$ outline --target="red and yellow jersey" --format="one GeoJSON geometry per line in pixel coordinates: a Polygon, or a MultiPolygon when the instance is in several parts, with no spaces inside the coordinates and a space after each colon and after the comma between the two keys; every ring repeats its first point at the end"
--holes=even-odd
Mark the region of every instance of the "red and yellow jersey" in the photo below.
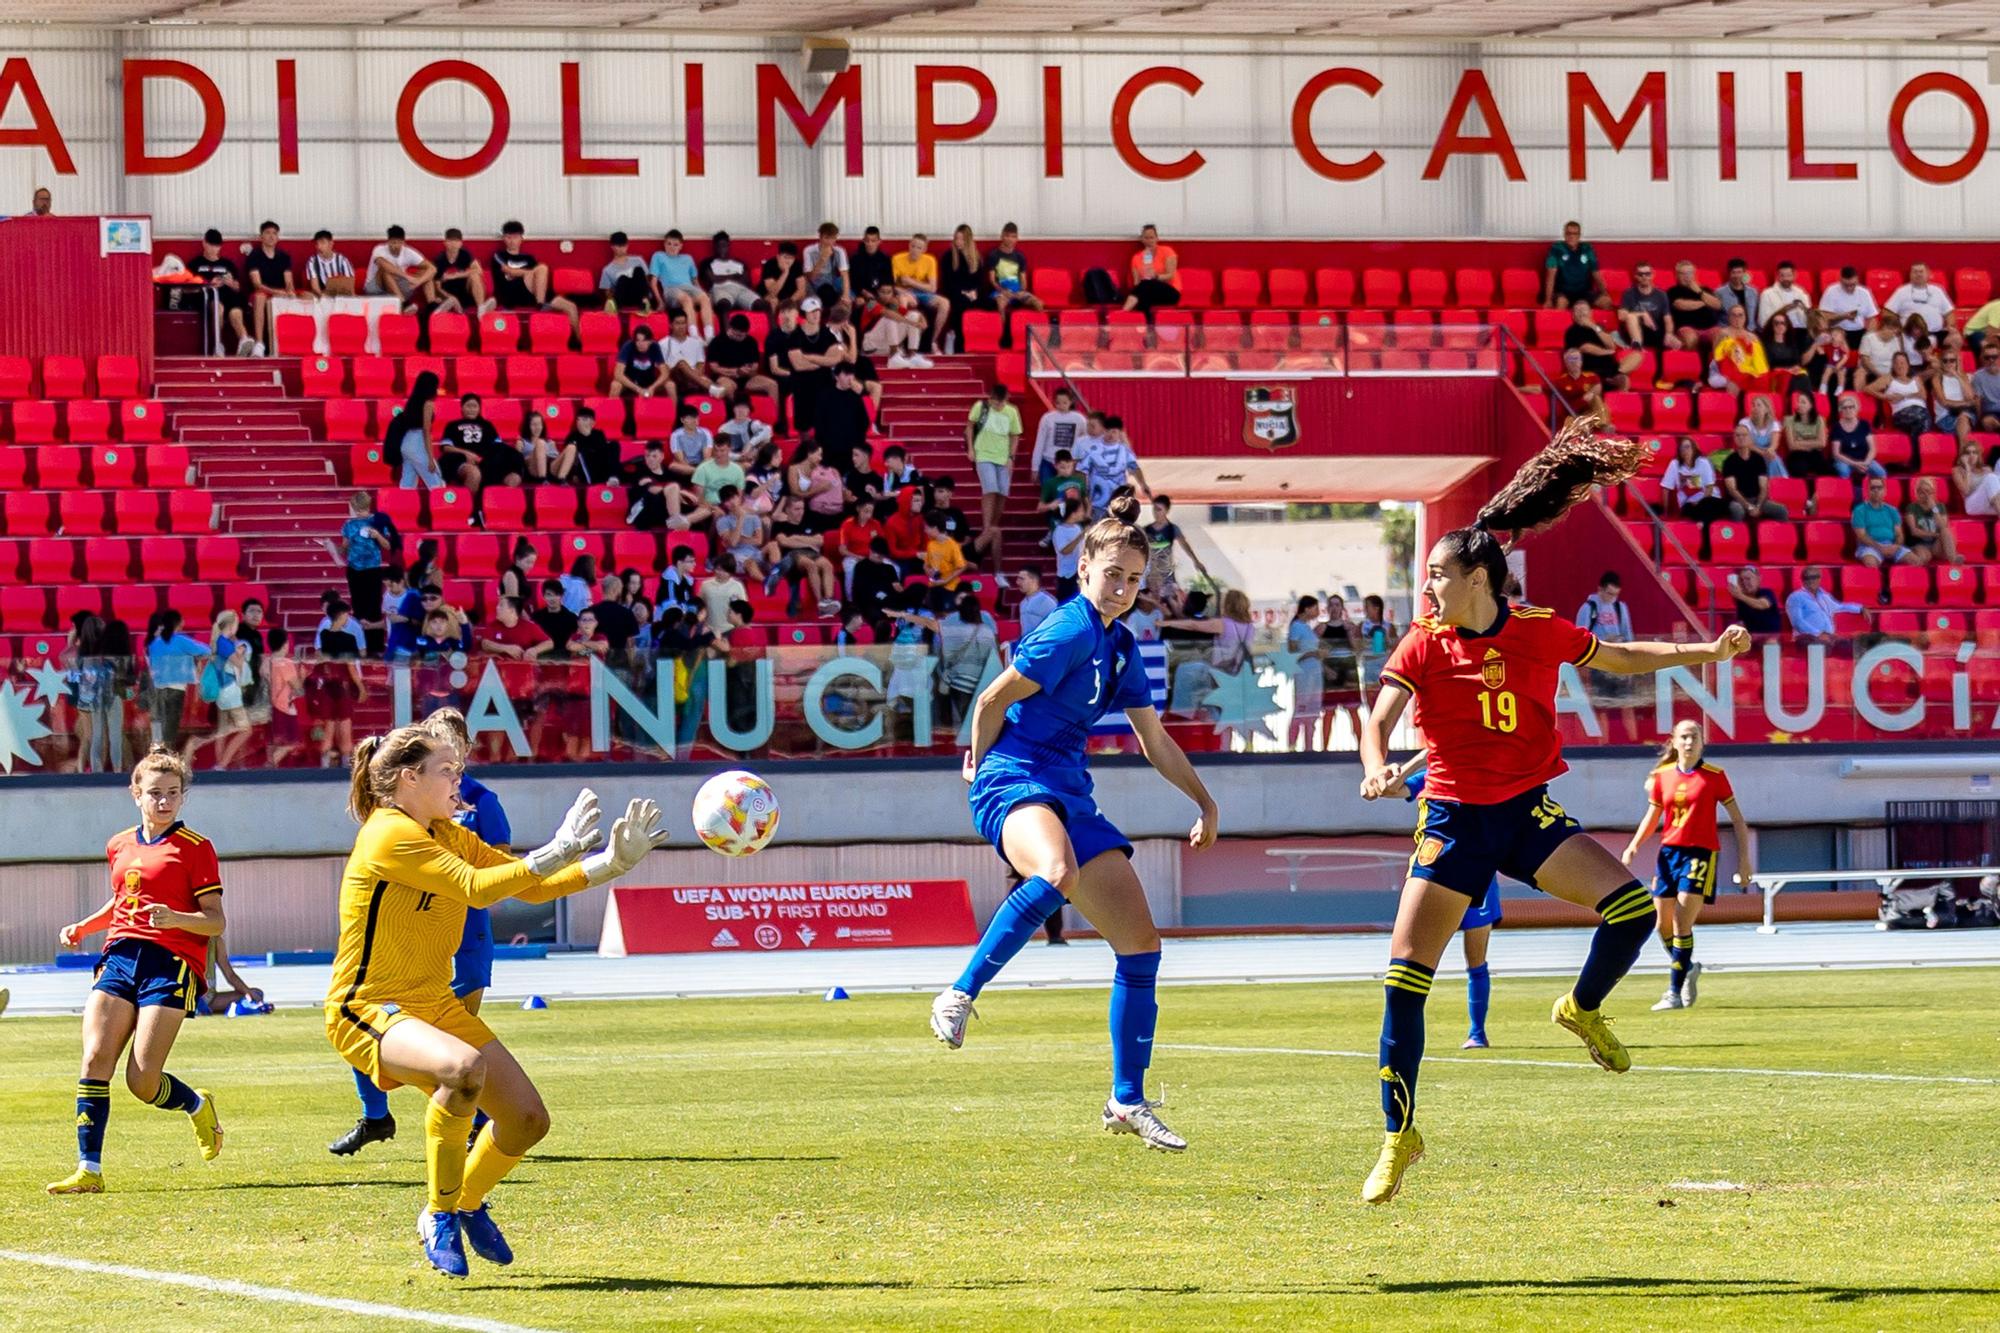
{"type": "Polygon", "coordinates": [[[1381,670],[1382,683],[1402,687],[1415,697],[1414,721],[1424,734],[1427,750],[1426,799],[1482,804],[1498,803],[1539,786],[1567,771],[1555,722],[1555,702],[1560,668],[1565,662],[1581,666],[1592,660],[1600,645],[1592,633],[1539,607],[1510,606],[1488,633],[1475,633],[1428,618],[1418,619],[1381,670]]]}
{"type": "Polygon", "coordinates": [[[114,905],[106,944],[123,939],[151,940],[177,955],[198,975],[206,968],[210,937],[177,928],[156,928],[149,923],[143,909],[157,903],[182,913],[195,914],[202,910],[199,898],[222,892],[218,860],[211,842],[176,821],[157,840],[145,841],[138,825],[114,835],[106,844],[114,905]]]}
{"type": "Polygon", "coordinates": [[[583,869],[575,865],[542,880],[524,862],[494,848],[463,827],[446,821],[428,829],[400,810],[384,807],[372,812],[361,828],[343,875],[339,903],[340,934],[326,1002],[330,1006],[359,1002],[417,1007],[449,1001],[453,956],[461,945],[467,907],[482,907],[539,886],[565,890],[583,885],[583,869]]]}
{"type": "Polygon", "coordinates": [[[1724,802],[1733,800],[1733,789],[1723,769],[1703,761],[1691,772],[1682,770],[1672,760],[1652,770],[1644,784],[1649,803],[1661,806],[1661,845],[1719,851],[1717,809],[1724,802]]]}

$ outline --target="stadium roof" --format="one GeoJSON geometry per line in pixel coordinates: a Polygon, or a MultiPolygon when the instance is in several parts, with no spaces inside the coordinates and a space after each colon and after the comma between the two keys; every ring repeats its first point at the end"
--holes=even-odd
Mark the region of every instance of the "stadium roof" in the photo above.
{"type": "MultiPolygon", "coordinates": [[[[1989,41],[2000,39],[2000,0],[1601,0],[1142,0],[838,0],[810,10],[813,27],[805,29],[797,0],[587,0],[345,0],[340,9],[342,26],[388,23],[414,27],[513,27],[622,28],[751,35],[819,33],[994,35],[998,33],[1435,39],[1533,37],[1569,38],[1989,41]]],[[[11,23],[116,24],[298,24],[302,15],[296,0],[15,0],[5,20],[11,23]]]]}

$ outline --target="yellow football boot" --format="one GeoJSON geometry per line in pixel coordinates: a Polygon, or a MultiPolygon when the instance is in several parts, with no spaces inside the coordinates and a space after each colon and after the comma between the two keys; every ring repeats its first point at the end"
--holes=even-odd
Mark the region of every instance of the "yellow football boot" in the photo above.
{"type": "Polygon", "coordinates": [[[104,1178],[100,1172],[87,1170],[80,1165],[71,1175],[62,1180],[46,1185],[46,1192],[51,1195],[96,1194],[105,1192],[104,1178]]]}
{"type": "Polygon", "coordinates": [[[1401,1131],[1386,1133],[1378,1161],[1361,1188],[1363,1201],[1372,1204],[1388,1203],[1399,1192],[1405,1171],[1420,1159],[1424,1152],[1424,1142],[1414,1126],[1401,1131]]]}
{"type": "Polygon", "coordinates": [[[1552,1021],[1579,1037],[1593,1060],[1604,1069],[1618,1073],[1627,1072],[1631,1066],[1631,1059],[1627,1050],[1610,1029],[1610,1023],[1599,1010],[1586,1012],[1577,1005],[1572,995],[1567,993],[1556,1002],[1552,1011],[1552,1021]]]}
{"type": "Polygon", "coordinates": [[[196,1089],[197,1095],[202,1099],[201,1106],[189,1116],[204,1161],[211,1161],[220,1155],[223,1144],[223,1132],[215,1106],[214,1095],[206,1090],[196,1089]]]}

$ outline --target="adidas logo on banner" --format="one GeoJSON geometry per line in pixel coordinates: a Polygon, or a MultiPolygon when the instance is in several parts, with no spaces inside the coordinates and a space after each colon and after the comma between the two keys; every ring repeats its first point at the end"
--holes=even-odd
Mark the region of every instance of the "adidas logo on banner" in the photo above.
{"type": "Polygon", "coordinates": [[[739,948],[739,942],[729,929],[725,927],[718,932],[711,940],[711,948],[739,948]]]}

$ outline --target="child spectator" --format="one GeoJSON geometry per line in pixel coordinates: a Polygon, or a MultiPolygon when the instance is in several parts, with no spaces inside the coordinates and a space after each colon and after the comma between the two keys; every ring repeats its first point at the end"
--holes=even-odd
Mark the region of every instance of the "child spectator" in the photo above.
{"type": "Polygon", "coordinates": [[[306,268],[308,289],[316,298],[351,297],[355,295],[355,277],[351,262],[334,249],[334,238],[330,231],[322,229],[314,234],[315,253],[307,262],[306,268]]]}
{"type": "Polygon", "coordinates": [[[607,308],[645,311],[652,295],[652,282],[645,262],[629,254],[629,238],[624,231],[615,231],[609,236],[610,258],[601,271],[598,286],[605,299],[607,308]]]}
{"type": "Polygon", "coordinates": [[[706,626],[712,632],[720,635],[726,634],[731,627],[729,613],[731,603],[742,600],[748,591],[737,576],[738,566],[735,557],[727,551],[716,556],[712,563],[710,577],[700,585],[699,595],[704,611],[706,626]]]}
{"type": "Polygon", "coordinates": [[[714,441],[714,434],[700,425],[700,410],[692,404],[684,404],[676,411],[677,427],[668,439],[669,450],[668,467],[678,478],[691,481],[697,469],[710,455],[714,441]]]}
{"type": "Polygon", "coordinates": [[[922,560],[926,539],[924,499],[923,488],[919,485],[900,491],[895,510],[884,524],[884,534],[891,556],[906,577],[922,570],[922,560]]]}
{"type": "Polygon", "coordinates": [[[389,540],[374,522],[375,501],[372,492],[360,489],[349,498],[349,516],[342,526],[340,557],[344,563],[350,604],[361,609],[365,619],[373,619],[379,615],[391,546],[389,540]]]}
{"type": "Polygon", "coordinates": [[[747,465],[773,438],[772,428],[752,415],[753,404],[745,397],[739,397],[731,403],[731,417],[716,432],[718,438],[727,441],[733,456],[747,465]]]}
{"type": "Polygon", "coordinates": [[[691,257],[683,253],[684,237],[677,228],[665,232],[662,249],[653,255],[648,267],[653,283],[653,295],[662,310],[673,311],[691,326],[704,330],[706,338],[713,338],[715,331],[715,314],[710,298],[700,285],[698,269],[691,257]]]}
{"type": "Polygon", "coordinates": [[[612,365],[611,389],[614,395],[630,395],[636,397],[651,397],[670,388],[666,379],[667,365],[664,352],[655,340],[651,327],[642,323],[635,327],[631,335],[623,345],[612,365]]]}
{"type": "Polygon", "coordinates": [[[661,572],[653,599],[660,614],[673,609],[692,612],[698,607],[694,577],[696,553],[692,546],[681,545],[673,549],[670,564],[661,572]]]}
{"type": "Polygon", "coordinates": [[[568,643],[576,632],[577,616],[565,607],[565,589],[562,580],[552,578],[544,581],[541,586],[542,605],[529,616],[551,641],[551,648],[546,655],[550,657],[563,657],[568,655],[568,643]]]}
{"type": "Polygon", "coordinates": [[[1040,482],[1041,502],[1037,509],[1046,515],[1051,527],[1056,522],[1071,496],[1088,499],[1088,480],[1076,472],[1074,456],[1066,449],[1058,449],[1053,456],[1049,472],[1040,482]]]}
{"type": "Polygon", "coordinates": [[[1118,487],[1128,484],[1145,485],[1137,458],[1126,437],[1122,417],[1108,416],[1103,419],[1104,432],[1101,437],[1087,440],[1082,453],[1077,458],[1078,469],[1090,480],[1090,513],[1099,519],[1107,513],[1111,498],[1118,487]]]}
{"type": "Polygon", "coordinates": [[[530,411],[524,418],[521,437],[516,447],[528,476],[538,482],[549,480],[559,457],[557,446],[548,436],[545,418],[539,411],[530,411]]]}
{"type": "Polygon", "coordinates": [[[955,590],[967,564],[962,547],[948,532],[939,513],[934,510],[924,515],[926,541],[923,558],[925,572],[933,584],[955,590]]]}
{"type": "Polygon", "coordinates": [[[275,626],[268,631],[267,646],[262,665],[262,686],[271,708],[269,723],[267,763],[273,767],[281,767],[286,759],[300,744],[303,736],[298,709],[302,688],[303,674],[301,666],[293,655],[289,633],[282,627],[275,626]]]}
{"type": "Polygon", "coordinates": [[[1172,500],[1170,496],[1156,494],[1151,503],[1153,521],[1143,527],[1149,546],[1148,560],[1142,585],[1157,598],[1170,605],[1180,601],[1180,589],[1177,578],[1175,547],[1185,552],[1203,578],[1211,577],[1205,566],[1188,541],[1183,530],[1171,520],[1172,500]]]}
{"type": "Polygon", "coordinates": [[[716,541],[731,558],[744,576],[750,579],[763,579],[766,573],[760,560],[767,538],[764,520],[746,509],[740,485],[729,484],[721,487],[717,495],[720,511],[714,519],[716,541]]]}
{"type": "Polygon", "coordinates": [[[943,531],[963,548],[970,539],[971,527],[966,515],[955,503],[955,480],[949,475],[941,475],[931,483],[931,496],[925,512],[938,518],[943,531]]]}
{"type": "Polygon", "coordinates": [[[1043,483],[1056,472],[1055,459],[1060,452],[1074,452],[1086,424],[1086,417],[1076,410],[1074,394],[1066,385],[1054,389],[1051,409],[1040,418],[1035,442],[1030,461],[1037,481],[1043,483]]]}
{"type": "Polygon", "coordinates": [[[894,499],[907,488],[918,486],[923,482],[922,475],[914,465],[909,462],[906,450],[901,445],[891,444],[885,450],[883,456],[882,493],[885,499],[894,499]]]}
{"type": "Polygon", "coordinates": [[[1056,596],[1059,601],[1066,601],[1076,596],[1078,590],[1077,573],[1084,530],[1085,512],[1080,498],[1072,495],[1064,504],[1051,535],[1051,542],[1056,554],[1057,582],[1056,596]]]}
{"type": "Polygon", "coordinates": [[[839,528],[838,541],[842,556],[842,583],[851,593],[853,573],[856,565],[866,559],[876,540],[886,540],[882,524],[874,518],[874,501],[862,496],[856,500],[852,516],[839,528]]]}
{"type": "Polygon", "coordinates": [[[665,460],[665,445],[657,439],[645,442],[641,458],[632,465],[627,478],[628,505],[627,524],[637,529],[683,531],[712,516],[712,510],[698,502],[691,512],[683,510],[690,495],[674,477],[665,460]]]}
{"type": "Polygon", "coordinates": [[[849,579],[848,611],[861,613],[871,625],[885,619],[889,609],[898,603],[904,589],[900,572],[890,557],[888,542],[878,535],[871,540],[867,555],[852,567],[849,579]]]}
{"type": "Polygon", "coordinates": [[[619,448],[597,427],[595,410],[581,405],[574,413],[571,426],[550,475],[553,480],[583,486],[602,484],[616,480],[620,472],[619,448]]]}
{"type": "Polygon", "coordinates": [[[216,740],[215,767],[225,769],[232,767],[249,740],[248,715],[244,694],[245,688],[251,681],[248,644],[239,637],[240,619],[236,611],[225,609],[215,616],[210,660],[203,672],[201,690],[204,700],[213,704],[216,711],[216,727],[211,739],[216,740]]]}

